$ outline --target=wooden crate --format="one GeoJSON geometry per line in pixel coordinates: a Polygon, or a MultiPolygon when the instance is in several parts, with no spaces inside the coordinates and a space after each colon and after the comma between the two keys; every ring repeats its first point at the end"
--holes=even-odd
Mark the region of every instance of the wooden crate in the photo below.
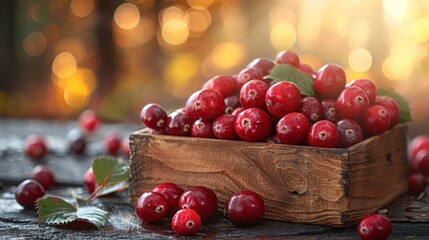
{"type": "Polygon", "coordinates": [[[163,182],[174,182],[185,189],[192,186],[201,185],[211,188],[217,193],[219,200],[219,210],[222,211],[226,199],[235,192],[247,189],[257,192],[264,198],[266,206],[265,218],[285,221],[335,226],[347,226],[357,223],[362,217],[383,207],[407,191],[406,125],[400,125],[385,133],[368,139],[347,149],[341,148],[330,149],[302,146],[222,140],[147,134],[143,130],[133,133],[130,137],[130,142],[132,154],[130,159],[131,169],[129,196],[131,204],[135,204],[139,196],[144,192],[163,182]]]}

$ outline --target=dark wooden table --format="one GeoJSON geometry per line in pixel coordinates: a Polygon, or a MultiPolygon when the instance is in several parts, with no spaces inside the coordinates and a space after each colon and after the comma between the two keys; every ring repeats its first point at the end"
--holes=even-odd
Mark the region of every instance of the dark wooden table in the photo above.
{"type": "MultiPolygon", "coordinates": [[[[123,136],[127,136],[131,132],[140,128],[139,124],[103,124],[102,128],[90,139],[86,153],[82,155],[70,154],[67,149],[66,132],[77,126],[75,122],[44,121],[34,120],[0,119],[0,239],[156,239],[175,238],[177,237],[171,229],[169,218],[158,224],[144,224],[135,216],[133,207],[129,204],[126,191],[97,199],[91,203],[109,212],[109,220],[107,226],[99,230],[84,230],[68,229],[51,226],[38,222],[37,216],[34,210],[24,210],[14,199],[15,186],[28,177],[33,167],[39,164],[47,165],[54,170],[57,181],[57,186],[49,190],[46,194],[60,196],[72,202],[72,192],[83,193],[82,184],[82,175],[90,165],[94,156],[103,154],[101,139],[106,132],[116,131],[123,136]],[[50,151],[46,157],[40,160],[33,160],[26,157],[23,151],[23,143],[28,134],[41,133],[47,137],[50,151]]],[[[238,238],[279,239],[331,239],[335,238],[358,239],[357,226],[343,228],[334,228],[322,226],[288,223],[278,221],[264,220],[256,226],[245,228],[236,228],[219,214],[213,219],[204,223],[198,234],[193,238],[227,238],[234,239],[238,238]]],[[[387,213],[393,224],[391,239],[429,239],[429,198],[425,194],[418,199],[407,194],[386,207],[387,213]]],[[[416,131],[411,126],[411,132],[416,131]]]]}

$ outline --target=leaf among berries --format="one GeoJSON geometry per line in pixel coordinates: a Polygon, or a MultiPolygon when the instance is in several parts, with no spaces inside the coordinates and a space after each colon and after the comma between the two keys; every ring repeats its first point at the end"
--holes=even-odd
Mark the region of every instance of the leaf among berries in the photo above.
{"type": "Polygon", "coordinates": [[[389,96],[396,100],[400,108],[400,114],[399,123],[404,123],[412,121],[410,110],[408,103],[404,98],[393,90],[391,89],[380,87],[378,89],[378,93],[376,94],[383,96],[389,96]]]}
{"type": "Polygon", "coordinates": [[[104,185],[112,185],[124,181],[128,181],[129,171],[129,165],[123,160],[110,157],[106,156],[98,157],[93,161],[92,167],[97,184],[101,186],[104,185]]]}
{"type": "Polygon", "coordinates": [[[285,81],[289,81],[295,83],[299,88],[302,95],[309,96],[317,97],[317,96],[314,90],[314,86],[313,79],[307,74],[288,64],[278,64],[272,69],[271,68],[270,74],[266,78],[274,80],[276,82],[285,81]]]}

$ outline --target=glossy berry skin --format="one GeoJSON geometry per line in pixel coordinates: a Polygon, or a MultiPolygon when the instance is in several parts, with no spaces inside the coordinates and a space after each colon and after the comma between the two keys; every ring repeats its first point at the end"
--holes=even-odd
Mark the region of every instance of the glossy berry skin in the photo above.
{"type": "Polygon", "coordinates": [[[75,154],[81,154],[85,151],[86,145],[86,139],[83,133],[80,129],[74,128],[75,129],[71,129],[67,134],[67,139],[69,146],[69,151],[75,154]]]}
{"type": "Polygon", "coordinates": [[[275,84],[270,87],[266,93],[265,99],[266,107],[269,113],[273,116],[279,119],[289,112],[293,112],[297,110],[300,104],[301,98],[301,94],[299,89],[296,84],[287,81],[283,81],[275,84]]]}
{"type": "Polygon", "coordinates": [[[335,123],[336,122],[339,120],[339,114],[337,113],[335,105],[336,105],[336,100],[332,99],[326,99],[321,102],[321,104],[324,110],[324,113],[325,119],[335,123]]]}
{"type": "Polygon", "coordinates": [[[326,99],[332,99],[337,98],[340,93],[344,90],[346,83],[346,75],[344,69],[338,65],[334,64],[326,64],[319,69],[316,73],[316,76],[314,82],[314,88],[316,92],[321,98],[326,99]]]}
{"type": "Polygon", "coordinates": [[[246,109],[242,107],[239,107],[235,109],[231,114],[231,115],[236,116],[240,113],[246,109]]]}
{"type": "Polygon", "coordinates": [[[230,114],[224,114],[215,119],[217,120],[213,121],[213,132],[216,138],[219,139],[235,140],[239,138],[238,137],[235,131],[234,127],[235,119],[236,117],[230,114]]]}
{"type": "Polygon", "coordinates": [[[387,96],[377,96],[375,99],[375,104],[381,105],[383,106],[389,111],[390,115],[390,124],[389,129],[394,127],[399,121],[400,115],[400,109],[399,105],[394,98],[387,96]]]}
{"type": "Polygon", "coordinates": [[[327,120],[321,120],[312,125],[309,130],[307,137],[308,144],[311,146],[318,147],[334,148],[339,146],[340,140],[340,135],[337,129],[335,124],[327,120]]]}
{"type": "Polygon", "coordinates": [[[299,112],[305,115],[309,120],[311,124],[323,119],[324,119],[324,109],[320,101],[317,99],[313,97],[303,97],[301,101],[298,111],[299,112]]]}
{"type": "Polygon", "coordinates": [[[96,185],[96,180],[91,166],[84,174],[83,179],[83,184],[84,188],[87,192],[91,194],[95,191],[96,185]]]}
{"type": "Polygon", "coordinates": [[[32,170],[30,178],[36,181],[42,185],[44,189],[47,189],[51,187],[55,184],[55,180],[53,172],[50,168],[46,166],[38,165],[32,170]]]}
{"type": "Polygon", "coordinates": [[[92,133],[96,131],[99,127],[100,125],[100,121],[96,114],[93,110],[88,109],[81,113],[78,119],[79,126],[81,130],[87,133],[92,133]]]}
{"type": "Polygon", "coordinates": [[[240,104],[239,97],[238,95],[232,95],[228,97],[227,96],[224,100],[225,104],[225,112],[226,114],[230,114],[237,108],[241,106],[240,104]]]}
{"type": "Polygon", "coordinates": [[[176,184],[170,182],[166,182],[158,185],[154,188],[153,188],[152,192],[154,192],[162,194],[165,198],[167,202],[167,207],[168,211],[167,213],[171,215],[178,211],[179,209],[178,205],[179,199],[184,190],[176,185],[176,184]]]}
{"type": "Polygon", "coordinates": [[[121,138],[117,133],[113,132],[109,133],[107,133],[104,137],[103,142],[103,146],[106,153],[112,155],[117,155],[121,147],[121,138]]]}
{"type": "Polygon", "coordinates": [[[225,103],[222,94],[215,90],[211,89],[203,89],[197,95],[193,106],[195,111],[200,118],[207,120],[213,120],[217,117],[221,115],[225,112],[225,103]]]}
{"type": "Polygon", "coordinates": [[[359,222],[358,227],[358,231],[359,235],[362,240],[384,240],[388,238],[391,233],[392,229],[392,225],[390,221],[386,216],[379,214],[370,214],[366,216],[359,222]]]}
{"type": "Polygon", "coordinates": [[[257,58],[255,59],[249,63],[246,68],[253,68],[260,72],[263,75],[261,76],[265,76],[268,75],[271,69],[276,65],[272,60],[265,58],[257,58]]]}
{"type": "Polygon", "coordinates": [[[152,103],[145,105],[142,109],[140,115],[141,122],[146,126],[153,129],[160,129],[164,128],[166,119],[167,118],[167,114],[164,108],[163,109],[160,105],[153,103],[152,103]]]}
{"type": "Polygon", "coordinates": [[[36,135],[31,135],[27,137],[24,144],[24,148],[25,152],[28,156],[32,158],[39,159],[43,158],[47,153],[47,145],[45,139],[42,135],[38,135],[34,134],[36,135]]]}
{"type": "Polygon", "coordinates": [[[346,85],[346,87],[355,86],[359,87],[363,89],[367,95],[370,104],[373,104],[377,95],[377,87],[375,84],[375,83],[368,79],[356,79],[346,85]]]}
{"type": "Polygon", "coordinates": [[[254,192],[250,191],[242,191],[236,193],[229,198],[226,202],[225,207],[225,214],[228,220],[232,222],[234,225],[241,226],[249,226],[254,225],[261,220],[263,215],[265,211],[265,206],[263,198],[258,194],[254,192]]]}
{"type": "Polygon", "coordinates": [[[408,147],[408,156],[410,161],[414,161],[413,160],[418,152],[423,149],[425,149],[429,150],[429,135],[418,135],[420,136],[415,137],[410,143],[408,147]]]}
{"type": "Polygon", "coordinates": [[[365,113],[369,106],[369,101],[367,96],[364,90],[360,88],[355,86],[351,86],[343,90],[337,99],[335,107],[339,114],[340,118],[346,118],[358,121],[362,118],[363,114],[365,113]]]}
{"type": "Polygon", "coordinates": [[[421,149],[415,156],[413,159],[410,159],[410,163],[414,169],[418,172],[425,174],[427,176],[429,176],[429,149],[421,149]]]}
{"type": "Polygon", "coordinates": [[[353,145],[362,141],[363,139],[363,131],[361,126],[356,121],[349,119],[342,119],[336,123],[337,128],[341,138],[339,147],[346,148],[347,148],[353,145]]]}
{"type": "Polygon", "coordinates": [[[202,220],[207,219],[215,215],[218,207],[218,199],[215,193],[210,189],[206,187],[202,186],[196,186],[186,191],[180,196],[179,201],[179,209],[191,209],[198,213],[202,220]]]}
{"type": "Polygon", "coordinates": [[[193,121],[195,121],[200,118],[199,117],[195,111],[194,108],[194,104],[196,100],[197,95],[202,91],[200,90],[191,94],[188,98],[186,102],[185,109],[184,111],[189,118],[193,121]]]}
{"type": "Polygon", "coordinates": [[[270,116],[263,110],[259,108],[249,108],[240,113],[235,119],[234,128],[239,138],[245,141],[261,141],[270,135],[272,126],[272,122],[270,116]]]}
{"type": "Polygon", "coordinates": [[[314,71],[312,67],[306,64],[300,64],[299,69],[301,71],[308,74],[312,79],[314,76],[314,71]]]}
{"type": "Polygon", "coordinates": [[[164,129],[166,133],[170,135],[181,136],[190,136],[191,134],[191,127],[193,123],[192,119],[188,116],[186,112],[182,111],[174,111],[167,117],[166,124],[164,129]]]}
{"type": "Polygon", "coordinates": [[[254,68],[248,68],[241,70],[237,77],[237,86],[240,88],[246,83],[252,80],[259,80],[264,81],[263,76],[259,71],[254,68]]]}
{"type": "Polygon", "coordinates": [[[304,114],[296,112],[286,114],[283,118],[281,118],[278,122],[276,126],[276,134],[278,138],[282,143],[289,144],[302,144],[306,138],[310,127],[310,123],[308,119],[304,114]]]}
{"type": "Polygon", "coordinates": [[[15,198],[18,204],[19,204],[25,208],[29,208],[30,209],[34,208],[35,201],[39,198],[43,197],[45,193],[45,191],[42,185],[36,181],[34,180],[29,180],[27,179],[19,184],[16,189],[15,194],[15,198]]]}
{"type": "Polygon", "coordinates": [[[177,211],[175,215],[173,216],[171,224],[173,230],[177,235],[182,236],[189,236],[194,235],[197,233],[201,226],[201,219],[197,212],[191,209],[180,209],[182,210],[177,211]]]}
{"type": "Polygon", "coordinates": [[[408,188],[409,192],[415,195],[417,195],[425,191],[427,184],[427,178],[424,174],[418,173],[414,173],[408,177],[408,188]]]}
{"type": "Polygon", "coordinates": [[[390,125],[390,112],[384,107],[380,105],[371,105],[365,113],[362,119],[362,126],[365,133],[371,135],[377,135],[382,133],[388,130],[390,125]]]}
{"type": "Polygon", "coordinates": [[[286,50],[278,53],[275,60],[277,64],[288,64],[298,68],[300,67],[300,60],[298,54],[292,51],[288,51],[286,50]]]}
{"type": "Polygon", "coordinates": [[[210,89],[217,90],[225,98],[232,95],[233,94],[237,91],[237,84],[236,79],[231,76],[216,76],[207,81],[206,85],[205,83],[205,87],[210,89]]]}
{"type": "Polygon", "coordinates": [[[159,193],[153,192],[144,192],[139,198],[135,206],[135,212],[138,217],[142,220],[146,222],[152,223],[160,221],[167,213],[168,210],[167,205],[167,201],[163,195],[159,193]]]}
{"type": "Polygon", "coordinates": [[[270,87],[268,84],[260,80],[250,80],[241,87],[240,93],[239,100],[242,107],[247,108],[251,108],[255,107],[259,108],[264,109],[266,108],[265,103],[265,96],[267,91],[270,87]]]}
{"type": "Polygon", "coordinates": [[[205,120],[199,119],[193,123],[192,126],[191,131],[191,135],[192,137],[209,138],[214,138],[215,136],[212,129],[213,123],[213,122],[209,120],[205,120]]]}

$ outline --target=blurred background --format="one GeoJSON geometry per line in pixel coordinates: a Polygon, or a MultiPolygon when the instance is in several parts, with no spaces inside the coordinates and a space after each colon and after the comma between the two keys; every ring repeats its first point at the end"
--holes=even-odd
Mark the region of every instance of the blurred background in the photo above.
{"type": "Polygon", "coordinates": [[[262,57],[274,58],[280,50],[293,50],[299,54],[303,63],[307,63],[316,70],[326,63],[338,63],[346,69],[348,81],[361,77],[369,78],[381,86],[392,87],[407,99],[412,109],[412,118],[418,122],[429,118],[429,0],[283,0],[129,0],[125,1],[77,0],[0,0],[0,117],[24,117],[72,119],[85,109],[95,109],[103,118],[115,121],[137,121],[140,110],[148,102],[158,102],[170,111],[183,106],[188,96],[200,88],[205,81],[214,76],[236,74],[255,58],[262,57]]]}

